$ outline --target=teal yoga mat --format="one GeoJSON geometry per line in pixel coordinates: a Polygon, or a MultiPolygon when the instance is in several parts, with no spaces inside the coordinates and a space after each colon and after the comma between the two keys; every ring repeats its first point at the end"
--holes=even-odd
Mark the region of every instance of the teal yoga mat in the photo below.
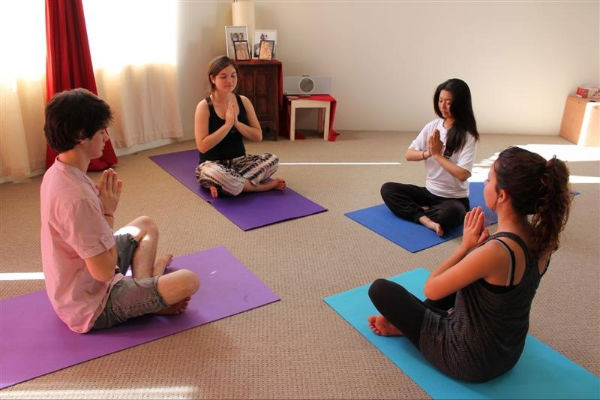
{"type": "MultiPolygon", "coordinates": [[[[380,337],[371,332],[366,321],[368,316],[378,313],[368,297],[368,285],[360,287],[325,298],[324,301],[357,330],[434,399],[598,399],[600,395],[600,379],[593,374],[532,336],[528,335],[524,351],[517,365],[504,375],[485,383],[469,383],[455,380],[444,375],[428,363],[407,338],[399,337],[380,337]]],[[[419,268],[390,278],[420,298],[424,298],[422,289],[429,273],[426,269],[419,268]]]]}

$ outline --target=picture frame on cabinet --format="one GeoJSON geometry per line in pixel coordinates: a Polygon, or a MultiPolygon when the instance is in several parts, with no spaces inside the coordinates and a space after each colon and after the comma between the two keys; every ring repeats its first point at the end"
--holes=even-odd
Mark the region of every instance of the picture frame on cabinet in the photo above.
{"type": "MultiPolygon", "coordinates": [[[[259,58],[260,44],[261,40],[270,40],[276,42],[277,40],[277,30],[271,29],[256,29],[254,33],[253,52],[253,58],[259,58]]],[[[275,46],[273,46],[273,54],[272,58],[275,58],[275,46]]]]}
{"type": "Polygon", "coordinates": [[[261,60],[272,60],[274,52],[275,41],[273,40],[261,40],[260,42],[258,59],[261,60]]]}
{"type": "Polygon", "coordinates": [[[251,59],[247,40],[239,40],[233,42],[234,47],[235,59],[236,60],[247,60],[251,59]]]}
{"type": "Polygon", "coordinates": [[[247,26],[225,26],[226,51],[229,58],[235,58],[234,41],[244,41],[248,42],[248,31],[247,26]]]}

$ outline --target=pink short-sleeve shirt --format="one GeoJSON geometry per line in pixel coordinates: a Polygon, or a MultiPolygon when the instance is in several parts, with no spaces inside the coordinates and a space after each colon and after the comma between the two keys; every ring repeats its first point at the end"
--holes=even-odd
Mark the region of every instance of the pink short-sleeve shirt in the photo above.
{"type": "Polygon", "coordinates": [[[117,273],[112,280],[105,282],[96,281],[89,273],[84,260],[102,253],[116,245],[113,233],[103,215],[103,210],[96,186],[87,175],[80,170],[56,159],[55,163],[48,169],[43,178],[40,191],[41,215],[41,248],[43,268],[47,293],[51,303],[59,318],[72,330],[79,333],[89,332],[105,305],[112,286],[124,276],[117,273]]]}

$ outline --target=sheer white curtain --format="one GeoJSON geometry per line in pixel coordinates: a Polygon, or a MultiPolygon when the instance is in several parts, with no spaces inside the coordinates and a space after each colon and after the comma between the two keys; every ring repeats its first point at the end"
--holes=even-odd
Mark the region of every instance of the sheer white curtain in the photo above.
{"type": "Polygon", "coordinates": [[[0,53],[2,57],[0,64],[0,183],[10,181],[18,181],[43,172],[45,165],[45,157],[46,141],[43,133],[45,98],[45,63],[46,57],[44,0],[22,0],[20,1],[0,1],[0,53]]]}
{"type": "MultiPolygon", "coordinates": [[[[167,0],[88,0],[83,0],[92,60],[100,96],[110,104],[116,117],[110,131],[114,147],[118,150],[137,145],[163,141],[184,135],[178,107],[176,77],[176,32],[178,2],[167,0]]],[[[43,133],[45,98],[45,77],[46,57],[44,0],[29,0],[7,1],[0,0],[0,53],[2,57],[0,64],[0,183],[25,179],[44,172],[46,141],[43,133]]]]}
{"type": "Polygon", "coordinates": [[[165,0],[83,0],[90,49],[99,95],[109,103],[114,112],[115,116],[110,132],[114,147],[120,149],[167,139],[182,137],[183,133],[177,98],[176,62],[177,2],[165,0]]]}

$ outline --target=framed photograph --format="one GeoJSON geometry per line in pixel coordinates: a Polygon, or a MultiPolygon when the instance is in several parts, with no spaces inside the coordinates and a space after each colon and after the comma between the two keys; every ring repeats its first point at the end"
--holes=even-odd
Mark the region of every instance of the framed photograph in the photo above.
{"type": "MultiPolygon", "coordinates": [[[[268,40],[276,42],[277,40],[277,30],[266,30],[256,29],[254,33],[253,52],[253,58],[259,58],[260,44],[261,40],[268,40]]],[[[273,53],[272,57],[275,58],[275,46],[273,46],[273,53]]]]}
{"type": "Polygon", "coordinates": [[[236,60],[247,60],[251,59],[248,45],[248,41],[246,40],[239,40],[233,42],[234,47],[235,59],[236,60]]]}
{"type": "Polygon", "coordinates": [[[261,60],[271,60],[273,57],[275,42],[274,40],[261,40],[260,42],[258,59],[261,60]]]}
{"type": "Polygon", "coordinates": [[[226,44],[227,56],[230,58],[234,58],[235,56],[234,44],[232,43],[235,41],[249,41],[247,26],[225,26],[225,32],[226,44]]]}

